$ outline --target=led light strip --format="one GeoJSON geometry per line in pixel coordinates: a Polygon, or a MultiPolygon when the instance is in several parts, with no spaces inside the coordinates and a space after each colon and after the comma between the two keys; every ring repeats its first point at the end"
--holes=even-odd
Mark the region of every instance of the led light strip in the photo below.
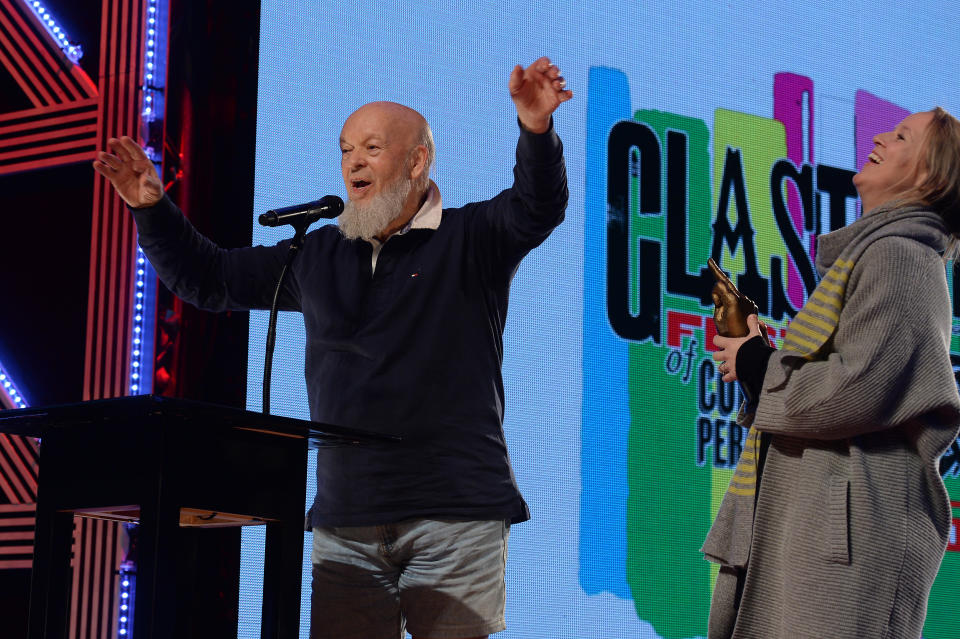
{"type": "MultiPolygon", "coordinates": [[[[144,318],[146,314],[146,287],[147,263],[142,251],[138,246],[137,251],[136,280],[136,288],[134,306],[133,329],[130,370],[130,394],[146,394],[152,391],[152,384],[149,378],[143,378],[147,367],[144,366],[146,350],[148,354],[151,350],[145,342],[144,327],[144,318]]],[[[149,371],[148,376],[153,374],[149,371]]]]}
{"type": "Polygon", "coordinates": [[[38,0],[23,0],[25,5],[33,12],[48,33],[57,43],[67,57],[76,65],[83,55],[83,51],[81,45],[77,43],[71,43],[66,34],[43,4],[38,0]]]}
{"type": "Polygon", "coordinates": [[[9,399],[13,406],[17,408],[26,408],[28,403],[2,364],[0,362],[0,387],[9,399]]]}
{"type": "MultiPolygon", "coordinates": [[[[161,13],[165,13],[166,1],[162,4],[156,0],[148,0],[144,73],[144,82],[142,86],[143,98],[141,117],[143,122],[148,123],[163,117],[163,102],[164,90],[163,83],[165,70],[160,54],[165,53],[162,40],[163,33],[159,27],[161,13]]],[[[155,164],[162,161],[162,146],[158,153],[155,149],[147,149],[154,152],[151,157],[155,164]]]]}
{"type": "Polygon", "coordinates": [[[133,636],[132,628],[134,596],[135,590],[135,570],[129,565],[124,563],[119,570],[120,586],[120,594],[118,628],[118,636],[123,637],[128,639],[133,636]]]}
{"type": "MultiPolygon", "coordinates": [[[[165,95],[166,25],[167,0],[147,0],[147,12],[144,54],[143,81],[141,85],[141,138],[144,142],[145,151],[157,170],[158,175],[162,176],[164,99],[165,95]]],[[[128,387],[131,395],[150,394],[153,390],[153,370],[156,300],[156,275],[141,249],[137,246],[135,270],[135,285],[131,352],[128,387]]]]}
{"type": "MultiPolygon", "coordinates": [[[[168,0],[146,0],[147,19],[145,27],[143,76],[141,85],[140,136],[146,153],[154,165],[159,176],[163,176],[165,74],[168,0]]],[[[130,394],[139,395],[153,393],[153,376],[157,277],[138,245],[136,253],[129,376],[128,385],[130,394]]],[[[136,570],[132,562],[124,561],[119,568],[120,586],[117,626],[118,638],[131,639],[133,634],[136,570]]]]}

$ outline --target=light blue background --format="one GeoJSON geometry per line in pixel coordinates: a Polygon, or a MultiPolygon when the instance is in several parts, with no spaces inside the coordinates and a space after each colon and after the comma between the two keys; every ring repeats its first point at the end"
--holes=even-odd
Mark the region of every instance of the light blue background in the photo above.
{"type": "MultiPolygon", "coordinates": [[[[417,109],[431,122],[437,146],[436,179],[447,207],[487,198],[510,185],[517,130],[506,82],[512,67],[548,54],[561,69],[575,97],[556,112],[555,125],[565,145],[570,187],[568,218],[543,246],[526,258],[514,282],[505,339],[506,433],[518,482],[533,511],[533,520],[513,528],[508,567],[508,630],[497,637],[655,637],[649,626],[637,618],[632,601],[606,593],[588,597],[579,587],[579,541],[584,209],[587,83],[590,66],[622,69],[629,79],[632,109],[651,108],[703,119],[710,127],[716,107],[772,117],[774,73],[788,71],[812,77],[816,89],[816,162],[853,170],[853,101],[855,89],[863,89],[915,111],[939,104],[959,114],[957,16],[945,13],[943,2],[918,3],[909,8],[898,2],[526,2],[477,0],[469,2],[322,2],[262,0],[255,199],[251,219],[267,209],[314,199],[328,193],[344,195],[337,142],[342,122],[359,105],[374,100],[396,100],[417,109]]],[[[300,316],[282,315],[273,378],[273,413],[304,418],[308,415],[303,377],[304,343],[300,316]]],[[[259,550],[263,531],[247,529],[243,567],[240,637],[259,637],[259,550]]],[[[251,313],[248,408],[259,409],[266,313],[251,313]]],[[[272,243],[288,235],[287,229],[269,230],[254,224],[254,243],[272,243]]],[[[309,613],[309,571],[305,565],[302,636],[307,637],[309,613]]]]}

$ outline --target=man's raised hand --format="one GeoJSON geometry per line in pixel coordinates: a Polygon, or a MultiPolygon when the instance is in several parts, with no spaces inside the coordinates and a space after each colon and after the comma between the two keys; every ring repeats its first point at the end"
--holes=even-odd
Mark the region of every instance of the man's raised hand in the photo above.
{"type": "Polygon", "coordinates": [[[509,90],[520,120],[525,128],[535,133],[542,133],[548,130],[552,113],[562,103],[572,98],[573,92],[565,89],[566,83],[559,70],[547,57],[541,57],[525,69],[519,65],[514,68],[509,78],[509,90]]]}
{"type": "Polygon", "coordinates": [[[164,190],[153,164],[144,151],[131,137],[124,136],[120,138],[111,138],[106,142],[113,153],[98,152],[93,164],[94,169],[110,181],[121,198],[133,208],[140,208],[154,205],[162,199],[164,190]]]}

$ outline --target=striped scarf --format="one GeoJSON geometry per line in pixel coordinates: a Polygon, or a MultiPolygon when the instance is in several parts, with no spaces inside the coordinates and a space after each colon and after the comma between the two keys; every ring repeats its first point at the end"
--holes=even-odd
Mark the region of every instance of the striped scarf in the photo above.
{"type": "Polygon", "coordinates": [[[796,352],[808,360],[814,359],[836,330],[843,301],[845,289],[854,265],[852,260],[837,259],[798,314],[790,323],[784,338],[783,347],[796,352]]]}

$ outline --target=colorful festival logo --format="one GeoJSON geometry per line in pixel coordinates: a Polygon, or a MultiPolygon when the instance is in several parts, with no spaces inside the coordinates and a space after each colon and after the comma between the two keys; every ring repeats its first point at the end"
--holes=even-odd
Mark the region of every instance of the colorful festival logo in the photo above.
{"type": "MultiPolygon", "coordinates": [[[[634,603],[637,615],[666,639],[705,635],[715,569],[699,552],[736,464],[747,431],[734,422],[740,399],[738,388],[722,382],[712,360],[712,277],[705,263],[712,256],[756,304],[777,341],[816,285],[815,236],[845,226],[857,216],[853,171],[816,162],[814,82],[791,72],[773,76],[773,117],[715,108],[711,125],[697,118],[654,110],[631,110],[629,81],[621,70],[594,66],[590,71],[587,110],[580,556],[580,586],[589,595],[607,592],[634,603]]],[[[951,594],[960,584],[960,445],[955,444],[940,463],[956,514],[948,552],[931,596],[925,634],[930,639],[955,637],[951,594]]],[[[862,90],[853,95],[854,136],[850,159],[860,168],[873,147],[872,136],[891,129],[909,112],[862,90]]],[[[960,315],[960,296],[952,279],[955,317],[960,315]]],[[[956,329],[951,352],[960,352],[956,329]]]]}

